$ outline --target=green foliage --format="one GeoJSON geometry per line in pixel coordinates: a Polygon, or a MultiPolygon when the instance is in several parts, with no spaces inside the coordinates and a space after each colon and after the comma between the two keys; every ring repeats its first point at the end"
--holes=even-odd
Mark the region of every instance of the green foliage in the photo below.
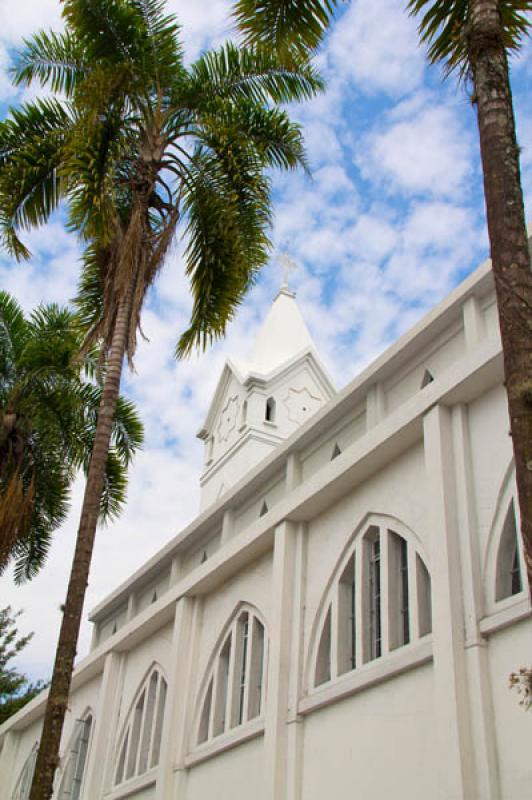
{"type": "Polygon", "coordinates": [[[268,230],[271,222],[269,169],[292,169],[306,165],[301,129],[275,104],[306,100],[324,87],[322,80],[306,59],[295,51],[285,58],[260,45],[240,49],[230,44],[203,55],[188,69],[184,66],[175,18],[166,15],[161,0],[64,0],[65,34],[39,33],[25,43],[12,72],[18,84],[36,83],[67,96],[28,104],[12,112],[12,118],[0,124],[0,230],[4,245],[19,259],[29,256],[19,232],[44,223],[62,200],[68,204],[69,226],[86,240],[77,305],[81,317],[89,328],[88,343],[103,342],[104,353],[109,347],[117,309],[127,287],[134,284],[134,305],[130,322],[128,354],[132,358],[144,295],[154,280],[177,231],[185,237],[186,270],[191,282],[194,303],[190,326],[180,339],[177,352],[181,356],[221,335],[269,252],[268,230]]]}
{"type": "MultiPolygon", "coordinates": [[[[469,70],[468,42],[467,35],[470,0],[409,0],[407,7],[412,16],[421,16],[419,27],[421,41],[428,45],[428,57],[431,63],[444,62],[447,74],[457,70],[463,77],[469,70]]],[[[528,16],[532,10],[532,0],[499,0],[499,6],[503,27],[505,48],[509,52],[518,52],[528,32],[530,22],[528,16]]]]}
{"type": "Polygon", "coordinates": [[[233,15],[247,43],[251,45],[263,44],[278,52],[288,51],[303,57],[318,47],[329,24],[339,0],[237,0],[233,15]]]}
{"type": "Polygon", "coordinates": [[[34,683],[29,682],[26,676],[14,668],[9,666],[9,662],[14,658],[27,646],[33,635],[20,636],[17,627],[17,620],[21,612],[15,612],[8,606],[0,609],[0,725],[37,695],[41,690],[45,688],[45,684],[41,681],[34,683]]]}
{"type": "MultiPolygon", "coordinates": [[[[87,379],[95,373],[95,352],[89,352],[83,363],[76,359],[84,333],[77,320],[69,310],[53,305],[39,307],[26,319],[16,301],[5,292],[0,292],[0,570],[11,560],[15,562],[16,580],[30,579],[45,562],[54,530],[65,520],[69,508],[70,488],[78,468],[87,471],[94,437],[101,387],[87,379]]],[[[116,515],[125,501],[127,467],[133,454],[142,444],[142,427],[131,402],[120,399],[113,430],[113,439],[107,465],[106,489],[102,498],[101,517],[103,521],[116,515]]]]}

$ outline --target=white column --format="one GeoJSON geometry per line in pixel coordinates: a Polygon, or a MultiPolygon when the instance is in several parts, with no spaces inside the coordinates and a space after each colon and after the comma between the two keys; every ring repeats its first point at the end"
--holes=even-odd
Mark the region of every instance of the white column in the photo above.
{"type": "Polygon", "coordinates": [[[366,396],[366,424],[367,430],[375,426],[383,419],[386,413],[386,401],[384,389],[381,383],[377,383],[372,386],[369,389],[366,396]]]}
{"type": "Polygon", "coordinates": [[[477,297],[471,296],[465,302],[462,307],[464,324],[464,330],[467,349],[471,349],[475,347],[485,335],[485,326],[483,314],[477,297]]]}
{"type": "Polygon", "coordinates": [[[460,553],[462,563],[464,608],[465,616],[466,662],[468,670],[468,695],[470,704],[478,796],[484,800],[500,800],[500,794],[494,713],[488,665],[487,642],[480,632],[479,623],[483,613],[482,574],[472,466],[473,465],[470,440],[467,407],[463,404],[453,407],[452,416],[453,442],[454,449],[460,553]]]}
{"type": "Polygon", "coordinates": [[[293,586],[291,648],[289,667],[288,712],[287,747],[287,779],[286,800],[302,800],[302,771],[304,720],[297,712],[299,699],[302,695],[304,670],[304,642],[303,638],[306,570],[306,548],[307,544],[306,527],[304,523],[300,523],[297,527],[293,579],[293,586]]]}
{"type": "Polygon", "coordinates": [[[183,596],[176,602],[172,643],[172,654],[168,676],[168,694],[161,742],[160,771],[154,800],[172,800],[185,798],[186,786],[186,772],[184,761],[187,749],[187,737],[191,724],[192,705],[191,698],[191,678],[197,655],[199,618],[202,603],[197,599],[183,596]]]}
{"type": "Polygon", "coordinates": [[[301,461],[298,452],[293,452],[288,455],[286,466],[286,488],[287,492],[290,492],[298,486],[301,482],[301,475],[302,471],[301,466],[301,461]]]}
{"type": "Polygon", "coordinates": [[[437,796],[445,800],[472,800],[478,797],[475,785],[465,657],[463,591],[457,517],[451,418],[449,409],[436,405],[424,416],[424,440],[428,490],[429,521],[431,532],[431,563],[435,707],[436,717],[437,750],[440,773],[435,779],[437,796]]]}
{"type": "MultiPolygon", "coordinates": [[[[263,800],[283,800],[287,799],[288,747],[288,725],[290,689],[291,660],[294,634],[294,576],[296,572],[297,552],[297,525],[286,520],[275,529],[272,587],[272,609],[270,623],[268,686],[266,705],[264,749],[265,778],[263,800]]],[[[291,737],[293,746],[295,737],[291,737]]]]}
{"type": "Polygon", "coordinates": [[[98,702],[94,710],[94,723],[86,770],[86,775],[83,791],[83,796],[92,800],[99,800],[112,787],[113,772],[115,765],[115,748],[117,740],[117,727],[123,679],[123,671],[126,655],[112,651],[106,656],[100,688],[98,694],[98,702]]]}

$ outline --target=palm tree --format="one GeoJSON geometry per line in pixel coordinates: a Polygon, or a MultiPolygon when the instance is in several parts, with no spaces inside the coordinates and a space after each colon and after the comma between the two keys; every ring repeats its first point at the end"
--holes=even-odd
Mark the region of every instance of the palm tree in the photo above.
{"type": "MultiPolygon", "coordinates": [[[[90,354],[83,365],[73,360],[78,354],[82,337],[80,325],[69,310],[55,305],[41,306],[26,319],[17,301],[6,292],[0,291],[0,574],[12,560],[15,564],[15,579],[21,581],[33,577],[45,563],[53,533],[65,519],[69,508],[70,487],[79,468],[87,468],[95,432],[96,418],[101,388],[82,373],[92,373],[94,354],[90,354]]],[[[107,459],[104,492],[101,499],[100,514],[103,520],[111,518],[118,513],[125,500],[127,466],[133,453],[142,444],[142,428],[132,403],[120,398],[113,428],[112,445],[107,459]]]]}
{"type": "MultiPolygon", "coordinates": [[[[519,159],[508,67],[508,53],[518,51],[529,28],[528,14],[532,9],[532,0],[409,0],[407,8],[412,15],[422,15],[420,26],[421,41],[429,44],[429,59],[432,63],[443,62],[447,75],[457,70],[461,77],[470,80],[474,89],[472,97],[477,109],[489,239],[499,316],[510,421],[516,469],[523,545],[527,567],[529,588],[532,594],[532,346],[532,277],[520,177],[519,159]]],[[[280,50],[310,56],[320,42],[339,0],[236,0],[234,16],[247,44],[269,45],[280,50]]]]}
{"type": "Polygon", "coordinates": [[[421,15],[420,30],[421,40],[429,45],[428,57],[432,63],[443,62],[447,75],[455,72],[472,83],[472,98],[477,111],[487,222],[500,326],[511,433],[515,460],[517,488],[521,513],[521,529],[529,589],[532,594],[532,275],[520,174],[519,158],[508,66],[508,54],[519,50],[530,26],[526,15],[532,10],[531,0],[410,0],[408,6],[412,15],[421,15]]]}
{"type": "Polygon", "coordinates": [[[269,252],[270,182],[264,171],[273,168],[292,169],[306,164],[300,129],[273,104],[310,97],[322,86],[313,68],[296,57],[284,64],[270,51],[260,48],[239,50],[230,44],[200,57],[188,70],[184,65],[175,20],[165,15],[160,0],[63,0],[64,34],[39,33],[26,43],[13,72],[17,83],[41,82],[59,96],[24,105],[0,127],[0,226],[5,246],[19,258],[29,255],[18,230],[44,223],[62,199],[68,203],[69,224],[86,242],[79,301],[80,313],[90,328],[85,347],[101,341],[105,360],[105,375],[77,540],[31,796],[32,800],[45,800],[51,795],[105,473],[105,466],[125,354],[132,360],[143,302],[178,231],[186,238],[185,261],[194,300],[190,325],[178,341],[177,354],[181,356],[221,335],[269,252]]]}

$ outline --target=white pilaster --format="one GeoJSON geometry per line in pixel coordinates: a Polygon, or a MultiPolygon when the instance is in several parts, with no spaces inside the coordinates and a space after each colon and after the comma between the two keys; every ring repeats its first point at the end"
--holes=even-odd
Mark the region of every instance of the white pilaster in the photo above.
{"type": "Polygon", "coordinates": [[[176,602],[172,640],[172,657],[168,673],[169,685],[166,713],[163,727],[159,777],[154,800],[173,800],[185,797],[187,772],[184,763],[187,747],[187,736],[192,724],[191,678],[196,658],[200,619],[201,602],[198,598],[182,597],[176,602]]]}
{"type": "Polygon", "coordinates": [[[483,614],[481,559],[478,537],[478,522],[476,513],[471,450],[467,407],[461,404],[452,409],[452,423],[457,495],[457,511],[459,532],[460,555],[463,566],[463,592],[465,617],[466,661],[468,672],[468,691],[471,713],[472,736],[475,743],[474,752],[478,797],[484,800],[500,800],[499,778],[494,715],[488,665],[487,644],[479,629],[479,622],[483,614]]]}
{"type": "Polygon", "coordinates": [[[266,710],[264,748],[265,778],[263,800],[283,800],[287,799],[288,745],[288,723],[289,710],[291,662],[294,631],[294,576],[296,571],[297,553],[297,527],[289,521],[284,521],[275,529],[272,587],[272,610],[270,624],[268,687],[266,710]]]}
{"type": "Polygon", "coordinates": [[[111,787],[113,778],[113,770],[115,765],[114,752],[120,707],[123,672],[126,655],[112,651],[106,656],[97,705],[94,709],[94,725],[91,745],[89,749],[83,793],[84,797],[93,800],[100,800],[111,787]]]}
{"type": "Polygon", "coordinates": [[[366,396],[366,424],[368,429],[378,424],[384,417],[386,413],[386,403],[384,389],[381,383],[377,383],[372,386],[369,389],[366,396]]]}
{"type": "Polygon", "coordinates": [[[445,800],[472,800],[478,796],[475,785],[465,657],[463,592],[457,519],[451,417],[449,409],[438,405],[431,409],[424,417],[425,464],[427,473],[429,520],[432,535],[431,550],[434,674],[436,725],[441,772],[435,781],[437,796],[445,800]]]}
{"type": "Polygon", "coordinates": [[[471,349],[476,346],[485,335],[485,325],[481,307],[477,297],[471,296],[465,302],[462,309],[463,314],[465,338],[467,348],[471,349]]]}

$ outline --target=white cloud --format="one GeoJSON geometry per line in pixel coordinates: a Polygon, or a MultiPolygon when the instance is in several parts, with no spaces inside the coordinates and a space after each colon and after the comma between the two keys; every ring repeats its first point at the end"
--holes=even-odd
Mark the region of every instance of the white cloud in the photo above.
{"type": "Polygon", "coordinates": [[[393,96],[399,97],[418,87],[423,79],[424,57],[417,45],[416,25],[406,14],[403,5],[393,0],[353,0],[330,37],[328,48],[332,69],[338,71],[362,93],[385,92],[393,96]]]}
{"type": "Polygon", "coordinates": [[[411,112],[406,116],[404,108],[400,115],[396,113],[390,122],[378,122],[376,131],[370,131],[356,160],[364,176],[373,180],[380,177],[384,191],[397,191],[409,194],[428,194],[437,197],[449,197],[467,189],[466,182],[472,171],[472,150],[470,138],[456,109],[443,104],[434,94],[425,99],[423,105],[407,109],[411,112]]]}

